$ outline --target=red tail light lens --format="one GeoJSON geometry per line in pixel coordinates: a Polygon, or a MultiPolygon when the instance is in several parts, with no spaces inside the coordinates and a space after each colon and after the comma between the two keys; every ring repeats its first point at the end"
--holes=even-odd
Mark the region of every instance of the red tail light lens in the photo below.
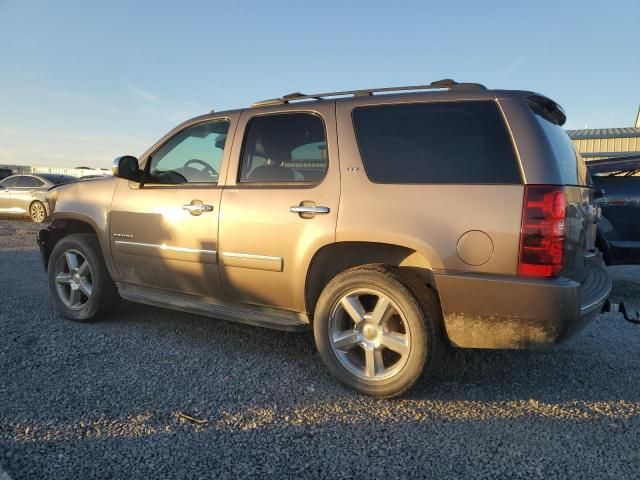
{"type": "Polygon", "coordinates": [[[553,277],[558,276],[562,267],[565,233],[565,220],[566,200],[563,187],[535,185],[529,185],[525,187],[522,220],[518,272],[518,276],[535,277],[553,277]]]}

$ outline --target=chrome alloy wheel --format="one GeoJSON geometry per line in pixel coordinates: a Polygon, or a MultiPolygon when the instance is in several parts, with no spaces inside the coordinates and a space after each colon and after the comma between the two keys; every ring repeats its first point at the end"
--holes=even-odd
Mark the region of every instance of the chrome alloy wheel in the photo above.
{"type": "Polygon", "coordinates": [[[84,256],[76,250],[68,250],[57,261],[55,267],[55,276],[56,290],[62,302],[68,307],[74,310],[80,310],[86,305],[90,298],[92,293],[92,278],[90,265],[84,256]]]}
{"type": "Polygon", "coordinates": [[[40,202],[35,201],[30,208],[30,216],[34,223],[40,223],[44,221],[46,216],[45,206],[40,202]]]}
{"type": "Polygon", "coordinates": [[[395,302],[382,292],[370,289],[359,289],[346,294],[336,303],[332,309],[329,321],[329,332],[331,345],[341,364],[356,376],[369,380],[382,380],[392,377],[405,365],[410,352],[411,338],[408,322],[395,302]]]}

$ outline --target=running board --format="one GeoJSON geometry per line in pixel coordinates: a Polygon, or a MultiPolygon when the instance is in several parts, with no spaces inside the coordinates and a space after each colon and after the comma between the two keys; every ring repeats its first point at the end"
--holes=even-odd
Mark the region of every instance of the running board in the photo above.
{"type": "Polygon", "coordinates": [[[278,330],[291,331],[307,330],[310,326],[309,316],[305,314],[272,308],[247,304],[240,304],[211,298],[207,298],[165,290],[122,283],[117,283],[118,290],[121,297],[130,301],[170,309],[190,313],[278,330]]]}

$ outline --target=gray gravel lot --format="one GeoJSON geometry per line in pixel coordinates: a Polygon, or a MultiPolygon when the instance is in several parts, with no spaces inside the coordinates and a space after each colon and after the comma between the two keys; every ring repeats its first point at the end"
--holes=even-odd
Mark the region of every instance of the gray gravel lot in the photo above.
{"type": "MultiPolygon", "coordinates": [[[[0,219],[0,463],[13,478],[124,478],[349,477],[375,476],[406,477],[548,478],[553,477],[632,478],[640,477],[640,329],[612,315],[602,315],[581,334],[560,347],[546,351],[454,351],[435,380],[421,382],[404,398],[388,401],[374,400],[349,392],[329,377],[316,354],[311,333],[288,334],[126,303],[113,318],[89,325],[75,324],[59,317],[52,307],[34,237],[38,227],[25,222],[0,219]],[[179,416],[181,412],[207,423],[196,424],[179,416]]],[[[615,297],[637,302],[640,295],[640,267],[615,267],[615,297]]]]}

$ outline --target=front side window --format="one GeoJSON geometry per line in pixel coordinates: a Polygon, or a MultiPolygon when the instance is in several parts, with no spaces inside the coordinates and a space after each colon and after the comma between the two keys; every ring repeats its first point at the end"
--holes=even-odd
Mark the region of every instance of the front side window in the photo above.
{"type": "Polygon", "coordinates": [[[324,123],[319,116],[309,113],[290,113],[258,116],[252,119],[248,125],[244,142],[241,168],[239,179],[242,183],[295,182],[313,183],[322,179],[326,171],[328,163],[327,147],[324,123]]]}
{"type": "Polygon", "coordinates": [[[182,131],[173,137],[166,143],[151,157],[148,175],[147,183],[179,184],[184,183],[218,183],[220,169],[230,121],[220,120],[190,127],[182,131]]]}
{"type": "Polygon", "coordinates": [[[432,183],[497,184],[522,182],[518,163],[507,128],[495,102],[485,101],[458,101],[357,107],[352,113],[358,144],[367,175],[374,183],[432,183]]]}
{"type": "Polygon", "coordinates": [[[18,187],[25,188],[35,188],[40,187],[44,185],[44,182],[34,177],[28,176],[23,176],[20,181],[18,185],[18,187]]]}
{"type": "Polygon", "coordinates": [[[9,188],[16,187],[18,183],[18,182],[21,177],[16,175],[17,176],[14,176],[8,177],[0,182],[0,185],[4,186],[5,188],[9,188]]]}

